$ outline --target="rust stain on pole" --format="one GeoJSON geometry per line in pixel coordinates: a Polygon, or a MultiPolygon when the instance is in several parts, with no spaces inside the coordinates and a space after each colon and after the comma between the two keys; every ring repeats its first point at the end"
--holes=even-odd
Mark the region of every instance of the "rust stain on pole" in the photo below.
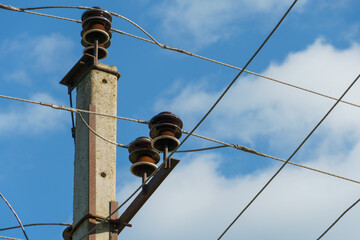
{"type": "MultiPolygon", "coordinates": [[[[92,214],[96,214],[96,135],[92,132],[89,129],[89,213],[92,214]]],[[[89,114],[89,125],[95,132],[96,130],[96,116],[93,114],[89,114]]],[[[96,219],[89,219],[89,223],[88,226],[89,230],[93,228],[96,224],[96,219]]],[[[89,234],[89,240],[95,240],[96,238],[96,229],[95,232],[89,234]]],[[[89,107],[89,111],[97,112],[96,111],[96,107],[90,103],[89,107]]]]}

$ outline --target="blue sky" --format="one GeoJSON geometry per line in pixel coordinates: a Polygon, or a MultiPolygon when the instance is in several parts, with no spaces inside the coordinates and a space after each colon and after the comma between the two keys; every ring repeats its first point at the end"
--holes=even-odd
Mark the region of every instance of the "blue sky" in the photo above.
{"type": "MultiPolygon", "coordinates": [[[[275,161],[228,148],[199,153],[175,154],[182,162],[133,220],[133,228],[123,230],[122,237],[129,240],[142,238],[163,240],[171,233],[173,239],[216,239],[237,214],[281,165],[275,161]]],[[[69,113],[23,103],[0,99],[0,190],[11,203],[24,224],[40,222],[72,222],[74,144],[71,135],[71,119],[69,113]]],[[[359,1],[351,0],[300,0],[281,26],[248,68],[252,71],[338,98],[359,73],[360,57],[360,19],[358,15],[359,1]]],[[[289,0],[164,0],[158,1],[137,0],[129,2],[119,1],[81,1],[82,6],[98,6],[121,14],[136,22],[162,43],[187,50],[237,66],[242,67],[269,33],[291,3],[289,0]]],[[[118,115],[147,120],[161,111],[170,110],[182,117],[186,131],[193,128],[239,71],[161,48],[155,45],[114,33],[108,57],[101,62],[117,67],[122,76],[118,82],[118,115]]],[[[332,105],[334,101],[247,74],[244,74],[196,132],[226,142],[243,145],[274,156],[287,158],[332,105]]],[[[0,40],[0,94],[53,103],[68,105],[67,89],[58,83],[82,55],[80,24],[22,13],[0,10],[3,34],[0,40]]],[[[224,239],[315,239],[349,206],[359,197],[359,185],[292,166],[287,166],[267,189],[230,230],[224,239]]],[[[296,162],[358,180],[360,144],[359,108],[340,103],[324,123],[292,160],[296,162]]],[[[140,179],[131,176],[127,150],[117,149],[117,201],[122,202],[140,183],[140,179]]],[[[360,207],[356,206],[324,239],[358,239],[360,232],[357,222],[360,216],[360,207]]],[[[127,144],[139,136],[148,135],[148,126],[119,120],[117,126],[117,142],[127,144]]],[[[60,239],[63,227],[34,227],[26,229],[30,239],[60,239]]],[[[0,227],[18,225],[5,204],[0,203],[0,227]]],[[[144,37],[143,33],[129,23],[114,17],[112,27],[144,37]]],[[[83,11],[68,9],[49,9],[41,12],[79,19],[83,11]]],[[[215,144],[191,137],[181,149],[205,147],[215,144]]],[[[43,1],[18,1],[0,2],[21,7],[44,6],[43,1]]],[[[360,88],[358,82],[344,99],[360,104],[360,88]]],[[[0,235],[23,238],[21,230],[12,230],[0,235]]],[[[48,1],[45,5],[64,5],[62,1],[48,1]]]]}

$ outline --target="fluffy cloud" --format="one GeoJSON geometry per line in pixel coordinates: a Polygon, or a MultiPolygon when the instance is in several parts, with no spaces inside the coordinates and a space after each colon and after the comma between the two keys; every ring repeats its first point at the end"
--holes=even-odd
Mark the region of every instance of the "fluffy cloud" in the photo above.
{"type": "MultiPolygon", "coordinates": [[[[219,138],[251,144],[260,139],[280,148],[300,141],[322,117],[335,101],[318,96],[249,75],[244,75],[232,88],[213,112],[201,128],[204,134],[219,138]]],[[[345,90],[358,74],[358,67],[360,63],[360,48],[358,44],[354,44],[347,49],[337,49],[328,44],[323,40],[319,39],[302,51],[292,53],[281,63],[272,63],[263,74],[297,85],[337,97],[345,90]]],[[[166,108],[179,114],[186,122],[190,122],[194,125],[223,91],[207,91],[206,87],[201,87],[205,84],[195,85],[186,85],[179,93],[174,93],[175,98],[159,100],[156,105],[157,110],[166,108]]],[[[348,139],[359,134],[360,130],[357,120],[360,116],[360,112],[358,108],[340,103],[319,130],[332,141],[348,139]]],[[[345,99],[356,103],[360,102],[359,83],[351,89],[345,99]]]]}
{"type": "MultiPolygon", "coordinates": [[[[226,227],[245,206],[276,170],[280,165],[274,166],[264,171],[248,175],[227,178],[217,171],[219,164],[226,164],[226,160],[221,155],[209,154],[193,154],[183,157],[180,164],[146,204],[132,221],[133,228],[123,230],[122,237],[130,240],[142,238],[155,239],[182,239],[217,239],[226,227]]],[[[359,188],[357,184],[346,182],[288,165],[230,230],[224,239],[291,239],[295,240],[314,239],[324,231],[336,217],[358,198],[359,188]]],[[[360,216],[360,211],[355,210],[344,218],[328,235],[326,239],[357,239],[351,236],[358,236],[359,232],[355,224],[360,216]]],[[[360,164],[355,155],[360,153],[360,143],[353,150],[349,158],[342,159],[341,163],[334,164],[337,161],[327,161],[327,170],[335,171],[342,167],[348,175],[356,176],[360,164]]],[[[139,181],[135,181],[119,191],[118,196],[119,201],[124,199],[139,185],[139,181]]],[[[321,160],[310,163],[325,168],[325,164],[321,160]]]]}
{"type": "MultiPolygon", "coordinates": [[[[56,130],[63,128],[66,121],[68,119],[65,112],[48,108],[43,106],[36,105],[32,105],[27,103],[24,103],[20,105],[15,105],[11,104],[7,109],[2,109],[0,112],[0,135],[11,133],[12,134],[35,134],[40,133],[46,131],[52,131],[56,130]]],[[[39,101],[55,103],[59,102],[47,94],[39,93],[31,97],[32,100],[39,101]]]]}
{"type": "MultiPolygon", "coordinates": [[[[21,71],[40,71],[44,73],[52,72],[64,68],[64,64],[72,62],[73,42],[67,37],[57,33],[52,33],[48,35],[38,36],[30,36],[26,34],[21,35],[14,39],[6,39],[1,42],[0,49],[4,54],[2,55],[7,57],[3,60],[9,62],[13,61],[13,57],[15,60],[13,66],[17,69],[22,69],[21,71]]],[[[9,75],[15,75],[13,73],[9,75]]]]}
{"type": "MultiPolygon", "coordinates": [[[[288,0],[257,0],[253,1],[245,0],[224,0],[220,1],[214,0],[199,0],[195,1],[189,0],[178,0],[174,1],[164,1],[158,6],[156,11],[163,21],[162,27],[163,31],[169,36],[182,41],[188,41],[190,38],[192,43],[196,47],[201,47],[218,41],[221,37],[222,39],[230,36],[232,31],[237,29],[232,23],[236,20],[249,18],[254,14],[276,14],[283,10],[290,5],[292,1],[288,0]]],[[[306,1],[301,1],[298,5],[304,5],[306,1]]]]}
{"type": "MultiPolygon", "coordinates": [[[[235,167],[226,165],[228,155],[203,153],[181,156],[182,162],[132,221],[133,228],[124,230],[122,236],[128,240],[141,238],[158,239],[205,239],[217,239],[227,226],[247,204],[279,167],[280,163],[275,162],[267,168],[230,178],[222,173],[235,167]],[[219,171],[219,165],[226,170],[219,171]]],[[[287,166],[222,239],[290,239],[294,240],[315,239],[348,207],[359,198],[359,185],[292,166],[287,166]]],[[[235,140],[261,145],[265,142],[278,149],[296,146],[328,110],[334,101],[317,96],[251,76],[246,76],[238,81],[221,104],[202,127],[204,134],[215,136],[222,139],[235,140]]],[[[264,74],[331,95],[339,97],[357,75],[360,62],[360,47],[356,43],[346,49],[337,49],[320,39],[302,51],[289,54],[284,61],[279,63],[273,62],[267,69],[264,74]]],[[[360,131],[358,123],[360,112],[356,107],[340,104],[311,139],[302,151],[303,164],[358,180],[360,145],[358,138],[360,131]]],[[[198,120],[222,91],[207,91],[205,83],[185,86],[173,100],[160,100],[155,106],[160,109],[166,106],[181,116],[185,122],[198,120]]],[[[357,239],[360,233],[356,225],[357,220],[360,216],[359,205],[350,212],[327,234],[326,239],[332,240],[343,239],[357,239]]],[[[138,180],[123,186],[118,193],[118,200],[122,202],[139,184],[138,180]]],[[[360,102],[358,82],[347,96],[348,101],[360,102]]]]}

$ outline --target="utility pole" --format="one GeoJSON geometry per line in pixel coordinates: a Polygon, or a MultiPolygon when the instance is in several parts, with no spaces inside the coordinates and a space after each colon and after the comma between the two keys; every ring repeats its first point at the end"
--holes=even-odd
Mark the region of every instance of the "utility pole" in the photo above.
{"type": "MultiPolygon", "coordinates": [[[[78,223],[80,219],[89,214],[105,217],[110,214],[111,202],[115,202],[116,192],[116,146],[97,138],[86,126],[77,114],[76,123],[75,142],[74,187],[74,201],[73,222],[78,223]]],[[[106,114],[116,115],[117,111],[117,77],[109,73],[97,70],[91,70],[79,84],[77,90],[76,106],[80,109],[87,109],[94,112],[99,111],[106,114]]],[[[100,135],[112,141],[116,142],[116,119],[103,117],[98,115],[88,114],[84,117],[90,127],[100,135]]],[[[95,218],[85,222],[74,233],[73,240],[77,240],[88,232],[96,223],[95,218]]],[[[96,237],[90,235],[89,240],[109,240],[109,224],[105,224],[97,229],[96,237]]],[[[116,71],[116,68],[101,64],[100,66],[116,71]]]]}
{"type": "MultiPolygon", "coordinates": [[[[111,141],[116,142],[116,119],[92,114],[81,113],[83,118],[78,114],[76,116],[76,127],[74,132],[75,140],[74,185],[73,227],[64,232],[64,239],[78,240],[84,236],[86,240],[117,240],[117,233],[113,226],[108,221],[86,236],[89,231],[100,221],[107,217],[117,206],[116,199],[116,146],[97,137],[92,131],[111,141]],[[83,119],[88,125],[84,124],[83,119]]],[[[120,75],[116,68],[97,62],[106,57],[110,39],[111,15],[106,11],[98,8],[93,10],[88,10],[82,16],[83,27],[82,36],[82,44],[86,47],[83,51],[84,55],[69,72],[60,83],[68,86],[69,94],[76,88],[76,108],[112,115],[117,115],[117,80],[120,75]]],[[[117,219],[117,214],[113,214],[112,219],[117,219]]]]}
{"type": "MultiPolygon", "coordinates": [[[[142,178],[143,185],[142,190],[124,212],[118,217],[116,197],[116,143],[116,119],[95,114],[77,112],[75,130],[73,127],[73,135],[75,142],[73,226],[68,227],[63,233],[64,240],[116,240],[119,233],[126,227],[131,227],[130,221],[180,161],[176,159],[168,159],[168,153],[176,150],[180,143],[181,129],[183,124],[180,118],[171,112],[162,112],[151,119],[149,123],[150,137],[139,137],[128,146],[129,160],[133,164],[130,169],[135,176],[142,178]],[[163,163],[159,169],[156,164],[160,161],[160,153],[163,153],[163,163]],[[101,221],[101,225],[97,224],[101,221]]],[[[113,116],[117,116],[117,81],[120,76],[116,68],[101,63],[97,60],[105,58],[108,54],[106,48],[110,47],[111,31],[111,17],[110,13],[95,6],[92,10],[86,10],[82,16],[82,44],[85,48],[82,57],[59,83],[68,87],[71,101],[71,93],[75,88],[77,93],[76,102],[76,108],[113,116]]]]}

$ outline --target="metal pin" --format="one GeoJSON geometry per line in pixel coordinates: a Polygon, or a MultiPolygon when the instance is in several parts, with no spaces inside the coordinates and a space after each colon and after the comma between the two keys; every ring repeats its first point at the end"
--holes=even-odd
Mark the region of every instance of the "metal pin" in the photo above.
{"type": "Polygon", "coordinates": [[[142,178],[142,184],[144,184],[142,188],[142,190],[145,194],[146,193],[146,189],[147,185],[145,183],[147,179],[147,174],[148,173],[144,172],[142,178]]]}
{"type": "Polygon", "coordinates": [[[167,169],[169,166],[170,168],[170,158],[167,162],[168,150],[168,143],[166,140],[164,143],[164,151],[163,158],[165,162],[164,164],[164,168],[167,169]],[[168,167],[168,163],[169,161],[169,165],[168,167]]]}
{"type": "Polygon", "coordinates": [[[97,64],[98,58],[98,39],[95,39],[94,44],[94,51],[95,61],[97,64]]]}

